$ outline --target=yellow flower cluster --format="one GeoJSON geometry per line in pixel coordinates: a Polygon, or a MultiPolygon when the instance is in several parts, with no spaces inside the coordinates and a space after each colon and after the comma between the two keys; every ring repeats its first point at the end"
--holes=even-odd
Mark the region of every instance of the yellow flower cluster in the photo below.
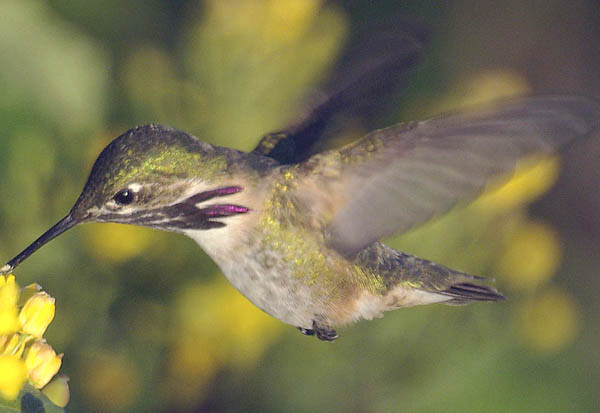
{"type": "MultiPolygon", "coordinates": [[[[55,300],[36,284],[32,284],[22,289],[16,284],[14,275],[0,276],[0,373],[0,397],[7,399],[15,399],[23,386],[28,381],[34,388],[43,389],[57,373],[61,365],[63,354],[57,355],[55,351],[42,337],[54,317],[55,309],[55,300]]],[[[68,394],[68,386],[63,392],[68,394]]]]}

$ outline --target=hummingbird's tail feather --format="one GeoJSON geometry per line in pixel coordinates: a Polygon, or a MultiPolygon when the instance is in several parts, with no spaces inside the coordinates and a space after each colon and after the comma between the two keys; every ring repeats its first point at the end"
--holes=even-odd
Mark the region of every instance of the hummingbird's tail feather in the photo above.
{"type": "Polygon", "coordinates": [[[486,278],[472,275],[399,251],[378,242],[372,244],[366,249],[360,252],[357,257],[357,263],[367,272],[377,273],[383,279],[386,289],[384,295],[384,311],[388,311],[403,307],[418,305],[437,303],[452,305],[462,305],[477,301],[498,301],[506,298],[494,288],[485,284],[493,280],[486,278]]]}
{"type": "MultiPolygon", "coordinates": [[[[447,289],[440,292],[442,294],[452,297],[452,299],[442,303],[449,305],[462,305],[470,303],[472,301],[495,301],[504,300],[507,298],[492,287],[468,283],[460,283],[452,285],[447,289]]],[[[481,277],[477,277],[479,280],[481,277]]]]}

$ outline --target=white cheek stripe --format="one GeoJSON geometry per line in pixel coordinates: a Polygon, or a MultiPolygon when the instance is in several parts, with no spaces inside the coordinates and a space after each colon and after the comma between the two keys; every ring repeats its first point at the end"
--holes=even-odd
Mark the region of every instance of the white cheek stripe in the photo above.
{"type": "Polygon", "coordinates": [[[135,193],[137,193],[141,190],[142,186],[141,184],[137,183],[132,183],[128,185],[128,189],[135,193]]]}

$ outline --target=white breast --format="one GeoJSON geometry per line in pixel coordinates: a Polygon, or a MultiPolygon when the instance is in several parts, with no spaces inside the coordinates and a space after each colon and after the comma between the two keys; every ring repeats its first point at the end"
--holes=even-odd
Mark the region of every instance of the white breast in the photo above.
{"type": "Polygon", "coordinates": [[[263,250],[261,241],[253,239],[246,229],[244,220],[238,220],[238,216],[227,220],[227,226],[215,229],[186,231],[186,234],[197,242],[204,251],[215,261],[231,284],[256,306],[270,315],[288,324],[298,327],[311,328],[316,305],[313,300],[310,288],[291,275],[291,270],[288,263],[271,251],[263,250]]]}

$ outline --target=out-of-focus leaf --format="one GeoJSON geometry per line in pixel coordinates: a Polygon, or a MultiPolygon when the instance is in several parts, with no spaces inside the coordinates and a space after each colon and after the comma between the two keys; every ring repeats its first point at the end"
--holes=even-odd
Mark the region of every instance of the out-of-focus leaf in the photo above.
{"type": "Polygon", "coordinates": [[[344,15],[337,9],[330,6],[324,7],[321,0],[294,0],[283,2],[263,0],[254,2],[235,1],[229,2],[208,1],[201,20],[192,22],[181,44],[184,75],[179,74],[172,55],[153,47],[141,47],[131,53],[122,73],[122,81],[139,117],[169,124],[176,123],[177,127],[188,130],[211,143],[248,150],[252,148],[263,134],[280,126],[291,117],[293,109],[305,100],[307,91],[319,81],[340,50],[347,27],[344,15]]]}
{"type": "Polygon", "coordinates": [[[0,412],[5,413],[15,412],[28,413],[60,413],[65,412],[65,410],[53,404],[43,393],[29,385],[26,385],[20,393],[15,401],[8,401],[0,398],[0,412]]]}
{"type": "Polygon", "coordinates": [[[32,107],[40,111],[43,117],[48,119],[61,129],[68,131],[76,131],[99,125],[103,121],[108,80],[108,62],[103,52],[86,36],[74,30],[53,13],[44,3],[31,0],[3,2],[0,17],[0,56],[2,56],[2,66],[0,70],[0,82],[3,92],[0,96],[0,111],[13,109],[20,106],[30,111],[32,107]]]}

